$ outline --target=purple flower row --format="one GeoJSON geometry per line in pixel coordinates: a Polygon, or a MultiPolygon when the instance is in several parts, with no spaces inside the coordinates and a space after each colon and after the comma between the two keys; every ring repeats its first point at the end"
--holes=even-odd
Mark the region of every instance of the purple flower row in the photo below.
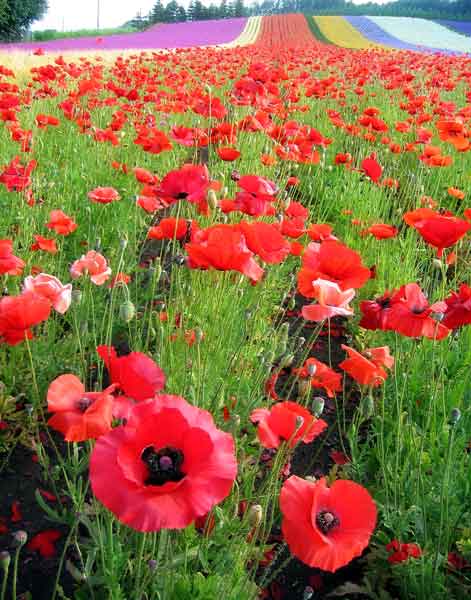
{"type": "Polygon", "coordinates": [[[443,20],[436,20],[436,22],[444,26],[457,32],[467,36],[471,36],[471,21],[465,21],[443,20]]]}
{"type": "Polygon", "coordinates": [[[93,50],[156,49],[183,48],[196,46],[217,45],[231,42],[241,34],[247,22],[247,18],[234,18],[230,19],[188,22],[182,23],[157,25],[144,32],[104,36],[103,38],[91,37],[62,39],[43,42],[4,44],[0,44],[0,49],[4,51],[31,50],[40,47],[47,51],[93,50]]]}

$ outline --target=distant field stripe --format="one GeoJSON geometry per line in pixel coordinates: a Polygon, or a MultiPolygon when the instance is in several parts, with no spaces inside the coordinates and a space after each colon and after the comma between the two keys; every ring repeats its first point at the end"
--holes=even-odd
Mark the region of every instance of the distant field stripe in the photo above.
{"type": "Polygon", "coordinates": [[[308,25],[314,37],[319,41],[327,44],[331,44],[330,40],[323,34],[318,25],[314,17],[309,15],[305,15],[308,25]]]}
{"type": "Polygon", "coordinates": [[[364,49],[381,47],[381,45],[371,41],[366,38],[343,17],[337,16],[315,16],[314,19],[323,35],[334,44],[341,47],[355,49],[364,49]]]}
{"type": "Polygon", "coordinates": [[[466,21],[444,20],[435,20],[435,22],[454,31],[466,36],[471,37],[471,21],[466,21]]]}
{"type": "Polygon", "coordinates": [[[231,48],[229,47],[246,46],[255,43],[260,33],[262,18],[261,16],[253,16],[248,19],[244,29],[238,37],[232,41],[224,45],[226,47],[231,48]]]}
{"type": "Polygon", "coordinates": [[[465,36],[445,27],[434,21],[419,18],[399,17],[373,17],[367,17],[389,34],[404,42],[417,45],[429,49],[437,49],[460,53],[471,53],[471,38],[465,36]]]}

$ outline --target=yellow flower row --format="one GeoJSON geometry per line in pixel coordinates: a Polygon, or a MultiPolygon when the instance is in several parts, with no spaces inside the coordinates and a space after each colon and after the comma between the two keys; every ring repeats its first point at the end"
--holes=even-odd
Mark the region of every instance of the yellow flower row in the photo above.
{"type": "Polygon", "coordinates": [[[329,41],[338,46],[346,48],[360,49],[377,48],[389,49],[388,47],[372,42],[365,37],[348,22],[345,18],[338,16],[317,16],[313,17],[321,32],[329,41]]]}

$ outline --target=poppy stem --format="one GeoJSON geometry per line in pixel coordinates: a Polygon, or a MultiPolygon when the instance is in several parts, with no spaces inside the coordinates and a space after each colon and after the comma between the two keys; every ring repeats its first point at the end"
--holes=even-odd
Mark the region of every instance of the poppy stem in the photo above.
{"type": "Polygon", "coordinates": [[[293,557],[289,551],[287,543],[282,543],[276,553],[271,562],[265,569],[265,571],[258,585],[261,589],[272,583],[276,578],[291,561],[293,557]],[[275,565],[287,550],[289,555],[277,566],[275,565]]]}

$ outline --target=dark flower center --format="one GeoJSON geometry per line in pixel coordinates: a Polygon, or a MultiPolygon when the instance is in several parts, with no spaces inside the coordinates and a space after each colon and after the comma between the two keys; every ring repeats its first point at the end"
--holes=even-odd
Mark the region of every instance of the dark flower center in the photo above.
{"type": "Polygon", "coordinates": [[[419,315],[425,312],[426,308],[422,307],[414,306],[412,307],[411,308],[411,313],[419,315]]]}
{"type": "Polygon", "coordinates": [[[76,405],[79,411],[83,413],[90,407],[93,402],[91,398],[84,396],[77,401],[76,405]]]}
{"type": "Polygon", "coordinates": [[[159,450],[155,450],[153,446],[146,447],[141,456],[141,460],[145,463],[148,469],[148,476],[144,483],[146,485],[155,485],[159,486],[169,482],[177,482],[183,479],[186,475],[181,470],[184,458],[183,453],[178,449],[171,447],[165,447],[159,450]]]}
{"type": "Polygon", "coordinates": [[[391,300],[392,299],[388,298],[377,299],[377,304],[379,305],[382,310],[389,308],[391,304],[391,300]]]}
{"type": "Polygon", "coordinates": [[[335,527],[339,526],[340,522],[338,518],[332,513],[328,511],[322,511],[317,514],[316,519],[316,524],[318,528],[323,532],[321,533],[327,534],[335,527]]]}
{"type": "Polygon", "coordinates": [[[180,200],[181,199],[186,199],[188,196],[189,195],[188,192],[182,191],[184,192],[180,192],[176,195],[176,199],[180,200]]]}

